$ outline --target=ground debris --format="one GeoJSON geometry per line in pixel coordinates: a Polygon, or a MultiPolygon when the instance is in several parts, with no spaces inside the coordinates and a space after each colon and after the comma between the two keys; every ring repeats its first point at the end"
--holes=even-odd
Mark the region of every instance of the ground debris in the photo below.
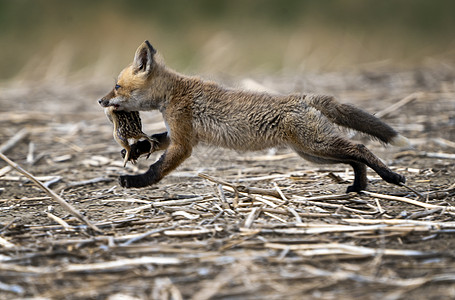
{"type": "MultiPolygon", "coordinates": [[[[408,188],[386,184],[374,172],[369,172],[369,190],[359,194],[345,194],[346,187],[353,178],[352,170],[342,165],[310,165],[286,148],[246,154],[200,146],[180,168],[155,186],[145,189],[126,190],[117,186],[117,175],[144,171],[160,154],[152,154],[149,160],[140,159],[137,164],[123,167],[120,149],[113,139],[110,125],[94,100],[100,97],[92,87],[79,108],[65,91],[57,105],[45,106],[53,100],[47,95],[14,97],[13,91],[0,97],[0,143],[8,152],[8,156],[33,174],[37,180],[47,181],[58,196],[72,205],[101,232],[88,231],[88,226],[54,203],[52,198],[3,162],[0,166],[0,298],[202,299],[294,299],[311,298],[334,299],[370,298],[401,299],[453,298],[455,259],[454,153],[455,145],[455,82],[441,82],[439,91],[434,84],[431,90],[425,91],[415,81],[413,71],[385,74],[392,79],[386,87],[363,78],[361,73],[306,75],[306,86],[318,86],[319,92],[340,95],[340,101],[353,103],[371,112],[377,112],[410,140],[414,149],[383,148],[378,142],[362,140],[397,172],[406,175],[408,188]],[[17,107],[17,113],[1,111],[2,103],[17,107]],[[61,113],[66,101],[71,109],[61,113]]],[[[143,113],[144,132],[151,134],[165,129],[158,113],[143,113]]],[[[301,84],[285,82],[279,78],[269,78],[260,83],[278,91],[301,84]]],[[[438,69],[430,69],[427,74],[437,74],[438,69]]]]}

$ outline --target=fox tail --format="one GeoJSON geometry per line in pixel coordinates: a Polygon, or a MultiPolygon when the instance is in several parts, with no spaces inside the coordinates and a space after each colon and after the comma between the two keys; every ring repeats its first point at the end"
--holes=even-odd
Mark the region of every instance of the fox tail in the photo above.
{"type": "Polygon", "coordinates": [[[384,143],[394,145],[394,146],[405,147],[410,145],[409,140],[400,134],[395,130],[380,119],[369,113],[350,104],[339,103],[333,96],[324,96],[316,95],[306,97],[307,104],[316,109],[326,116],[329,120],[338,125],[364,133],[378,139],[384,143]]]}

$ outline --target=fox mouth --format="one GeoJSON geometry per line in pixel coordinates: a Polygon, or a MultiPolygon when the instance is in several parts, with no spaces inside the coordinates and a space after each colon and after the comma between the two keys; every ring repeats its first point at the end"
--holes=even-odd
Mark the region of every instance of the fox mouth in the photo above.
{"type": "Polygon", "coordinates": [[[105,108],[109,107],[113,107],[115,109],[119,109],[120,107],[120,105],[119,104],[115,104],[109,103],[111,102],[103,99],[101,99],[98,101],[101,106],[105,108]]]}
{"type": "Polygon", "coordinates": [[[114,110],[118,110],[120,107],[120,105],[116,104],[110,104],[104,105],[106,104],[101,104],[101,106],[106,108],[111,107],[115,108],[114,109],[114,110]]]}

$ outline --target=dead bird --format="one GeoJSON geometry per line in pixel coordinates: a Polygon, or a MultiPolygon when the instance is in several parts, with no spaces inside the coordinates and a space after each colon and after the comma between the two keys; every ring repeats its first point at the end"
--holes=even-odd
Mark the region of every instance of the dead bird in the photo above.
{"type": "Polygon", "coordinates": [[[147,140],[153,144],[155,140],[146,135],[142,130],[142,124],[139,112],[137,111],[124,111],[116,110],[114,106],[105,108],[105,113],[108,118],[114,125],[113,136],[117,143],[124,148],[125,152],[124,159],[124,168],[129,160],[134,164],[137,163],[135,159],[131,158],[131,147],[129,141],[129,139],[135,140],[132,142],[135,143],[143,138],[147,140]]]}

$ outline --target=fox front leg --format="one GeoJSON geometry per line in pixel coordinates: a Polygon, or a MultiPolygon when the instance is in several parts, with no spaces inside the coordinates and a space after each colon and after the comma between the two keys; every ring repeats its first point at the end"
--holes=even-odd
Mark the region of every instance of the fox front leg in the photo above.
{"type": "Polygon", "coordinates": [[[183,161],[191,155],[191,147],[187,147],[179,145],[170,145],[164,154],[160,158],[160,159],[150,166],[149,170],[143,174],[135,175],[123,175],[119,177],[119,182],[122,187],[129,188],[140,188],[152,185],[157,183],[165,176],[170,172],[180,165],[183,161]]]}

